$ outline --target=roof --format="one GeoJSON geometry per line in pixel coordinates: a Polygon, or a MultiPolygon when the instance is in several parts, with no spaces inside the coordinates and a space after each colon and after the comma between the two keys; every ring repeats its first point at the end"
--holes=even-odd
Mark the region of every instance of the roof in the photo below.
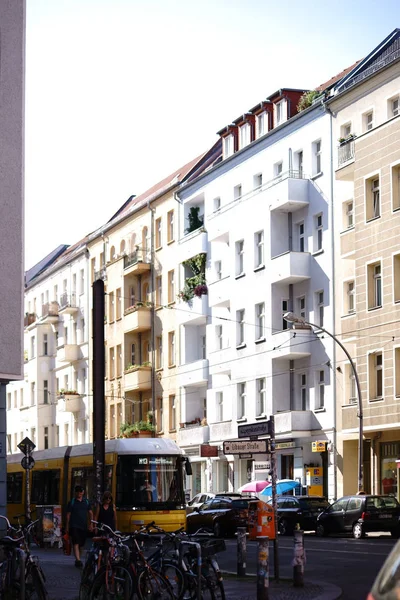
{"type": "Polygon", "coordinates": [[[59,246],[47,255],[36,264],[25,272],[25,288],[44,271],[56,261],[70,246],[64,244],[59,246]]]}
{"type": "Polygon", "coordinates": [[[315,88],[316,91],[320,91],[321,92],[325,91],[329,89],[336,83],[339,81],[354,69],[361,61],[360,59],[353,64],[345,69],[322,84],[315,88]]]}

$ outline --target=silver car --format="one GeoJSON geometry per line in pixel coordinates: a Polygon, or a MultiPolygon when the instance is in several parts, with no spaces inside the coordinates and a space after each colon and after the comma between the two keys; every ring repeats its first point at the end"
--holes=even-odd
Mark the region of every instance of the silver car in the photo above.
{"type": "Polygon", "coordinates": [[[208,500],[215,497],[215,494],[211,493],[198,493],[189,501],[186,507],[186,514],[188,514],[192,513],[195,509],[200,507],[202,505],[208,500]]]}

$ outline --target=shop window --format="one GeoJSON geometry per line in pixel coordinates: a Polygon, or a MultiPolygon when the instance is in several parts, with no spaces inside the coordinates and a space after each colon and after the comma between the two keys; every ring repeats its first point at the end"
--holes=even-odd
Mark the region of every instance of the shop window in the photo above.
{"type": "Polygon", "coordinates": [[[381,494],[391,494],[396,497],[397,495],[398,480],[397,475],[396,460],[400,454],[400,442],[387,442],[380,444],[381,466],[380,472],[381,484],[381,494]]]}

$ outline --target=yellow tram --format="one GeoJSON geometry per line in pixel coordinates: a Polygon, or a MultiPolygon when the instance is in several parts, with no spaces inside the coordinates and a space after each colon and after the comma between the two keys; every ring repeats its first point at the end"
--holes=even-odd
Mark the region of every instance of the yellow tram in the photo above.
{"type": "MultiPolygon", "coordinates": [[[[105,489],[111,490],[118,513],[118,529],[124,532],[134,531],[139,525],[154,521],[168,532],[186,526],[184,487],[185,472],[191,474],[191,464],[173,440],[158,438],[123,438],[105,442],[105,489]]],[[[32,510],[38,505],[61,505],[64,511],[76,485],[80,484],[85,488],[87,499],[93,500],[94,487],[93,444],[74,445],[33,452],[35,464],[31,471],[25,471],[21,465],[22,454],[7,456],[7,513],[10,520],[16,514],[23,513],[25,508],[26,476],[30,476],[31,504],[32,510]]]]}

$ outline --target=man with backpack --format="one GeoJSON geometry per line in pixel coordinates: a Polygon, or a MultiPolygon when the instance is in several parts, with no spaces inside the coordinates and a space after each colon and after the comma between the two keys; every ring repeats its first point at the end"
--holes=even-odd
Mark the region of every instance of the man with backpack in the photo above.
{"type": "Polygon", "coordinates": [[[66,530],[69,534],[71,538],[75,559],[75,565],[78,569],[83,566],[80,559],[81,553],[85,543],[88,529],[91,531],[93,528],[91,521],[93,518],[93,513],[89,502],[87,498],[84,498],[84,488],[80,485],[76,485],[74,490],[75,492],[75,497],[68,503],[66,518],[66,530]]]}

